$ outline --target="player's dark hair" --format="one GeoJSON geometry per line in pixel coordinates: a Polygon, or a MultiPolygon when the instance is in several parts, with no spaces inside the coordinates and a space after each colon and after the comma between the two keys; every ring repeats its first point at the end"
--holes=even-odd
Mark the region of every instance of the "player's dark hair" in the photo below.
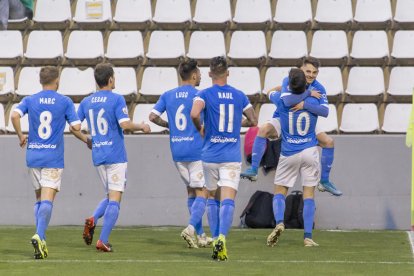
{"type": "Polygon", "coordinates": [[[198,64],[196,60],[194,59],[189,59],[189,60],[181,62],[179,65],[178,70],[180,76],[183,81],[186,81],[190,79],[192,75],[197,69],[198,64]]]}
{"type": "Polygon", "coordinates": [[[50,84],[59,77],[59,71],[57,67],[53,66],[46,66],[41,68],[39,76],[40,82],[42,85],[46,85],[50,84]]]}
{"type": "Polygon", "coordinates": [[[228,65],[225,57],[223,56],[218,56],[213,58],[212,58],[210,62],[210,70],[214,75],[219,76],[225,74],[228,69],[228,65]]]}
{"type": "Polygon", "coordinates": [[[293,94],[302,94],[306,89],[306,83],[307,85],[306,78],[304,72],[300,69],[292,68],[289,73],[289,87],[293,94]]]}
{"type": "Polygon", "coordinates": [[[114,76],[114,72],[112,64],[108,63],[101,63],[97,65],[96,66],[94,72],[94,77],[97,84],[99,88],[106,86],[109,82],[109,79],[114,76]]]}
{"type": "Polygon", "coordinates": [[[314,66],[315,68],[319,68],[320,66],[320,61],[317,59],[313,57],[308,57],[303,60],[303,65],[310,64],[314,66]]]}

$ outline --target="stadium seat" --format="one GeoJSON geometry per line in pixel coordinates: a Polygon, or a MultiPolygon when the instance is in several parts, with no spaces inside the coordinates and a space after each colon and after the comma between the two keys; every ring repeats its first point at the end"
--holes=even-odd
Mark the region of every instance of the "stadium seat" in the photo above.
{"type": "Polygon", "coordinates": [[[351,27],[353,18],[352,11],[352,0],[319,0],[317,3],[316,13],[314,19],[316,26],[320,28],[327,29],[348,29],[351,27]]]}
{"type": "Polygon", "coordinates": [[[363,1],[356,1],[356,7],[355,12],[354,21],[358,28],[367,29],[367,28],[374,29],[380,29],[390,27],[392,22],[391,1],[387,0],[367,0],[363,1]]]}
{"type": "Polygon", "coordinates": [[[71,5],[70,0],[44,0],[40,1],[36,1],[35,10],[33,18],[34,26],[35,28],[48,29],[66,29],[69,25],[72,17],[71,14],[71,5]]]}
{"type": "Polygon", "coordinates": [[[363,97],[367,99],[372,102],[372,96],[377,98],[383,96],[385,91],[384,79],[384,75],[383,71],[381,67],[352,67],[349,73],[348,82],[346,90],[346,94],[352,97],[363,97]]]}
{"type": "Polygon", "coordinates": [[[273,117],[273,114],[276,109],[276,105],[272,103],[265,103],[266,104],[262,104],[260,107],[258,118],[258,126],[260,126],[273,117]]]}
{"type": "Polygon", "coordinates": [[[232,62],[239,65],[258,65],[258,63],[264,63],[266,59],[267,53],[265,34],[261,31],[235,31],[232,35],[230,43],[230,47],[228,55],[232,62]]]}
{"type": "Polygon", "coordinates": [[[243,1],[237,1],[235,8],[235,13],[233,21],[239,27],[245,29],[257,29],[255,30],[264,29],[270,27],[272,19],[271,10],[271,6],[270,1],[266,0],[247,0],[243,1]]]}
{"type": "Polygon", "coordinates": [[[144,30],[150,26],[152,17],[151,6],[151,0],[117,0],[115,14],[113,18],[114,22],[118,25],[119,28],[136,29],[144,30]]]}
{"type": "Polygon", "coordinates": [[[248,96],[250,96],[261,93],[261,89],[260,74],[258,68],[254,67],[230,67],[229,70],[228,84],[244,92],[248,96]]]}
{"type": "Polygon", "coordinates": [[[5,114],[4,107],[1,103],[0,106],[0,131],[1,133],[5,133],[6,132],[5,119],[5,114]]]}
{"type": "Polygon", "coordinates": [[[123,96],[127,98],[125,99],[129,101],[135,99],[138,90],[137,87],[137,82],[136,71],[131,67],[114,67],[114,71],[116,82],[116,86],[114,90],[114,92],[118,93],[123,96]]]}
{"type": "Polygon", "coordinates": [[[210,67],[199,67],[201,75],[201,78],[200,85],[196,87],[198,90],[202,90],[204,89],[212,86],[212,80],[209,76],[210,67]]]}
{"type": "Polygon", "coordinates": [[[375,104],[371,103],[355,104],[351,103],[345,105],[343,109],[340,130],[345,133],[370,133],[378,131],[379,127],[378,112],[377,108],[375,104]]]}
{"type": "Polygon", "coordinates": [[[60,31],[32,31],[29,35],[25,56],[25,62],[32,64],[52,64],[56,65],[62,60],[63,56],[63,51],[62,36],[60,31]],[[47,45],[47,47],[44,46],[47,45]]]}
{"type": "Polygon", "coordinates": [[[387,93],[392,96],[403,96],[410,97],[407,99],[411,101],[411,96],[414,90],[414,67],[394,67],[391,71],[389,79],[389,84],[388,88],[387,93]]]}
{"type": "Polygon", "coordinates": [[[400,65],[414,65],[414,47],[413,49],[414,41],[414,31],[399,30],[395,34],[393,42],[393,48],[391,53],[392,63],[400,65]]]}
{"type": "Polygon", "coordinates": [[[311,25],[312,17],[311,0],[278,0],[276,6],[276,10],[274,18],[274,22],[276,23],[276,28],[299,29],[301,30],[309,28],[311,25]]]}
{"type": "Polygon", "coordinates": [[[323,131],[324,132],[337,132],[338,130],[338,122],[336,106],[333,104],[329,104],[329,114],[327,118],[326,118],[319,116],[317,121],[317,125],[316,128],[323,131]]]}
{"type": "Polygon", "coordinates": [[[396,104],[392,103],[387,105],[385,110],[384,117],[384,122],[382,128],[383,131],[389,133],[406,133],[407,128],[409,124],[411,111],[412,107],[412,104],[396,104]]]}
{"type": "Polygon", "coordinates": [[[193,20],[197,28],[218,30],[219,29],[226,29],[229,27],[231,20],[231,11],[230,0],[219,0],[221,1],[213,0],[198,0],[196,3],[195,12],[193,20]]]}
{"type": "Polygon", "coordinates": [[[353,38],[352,49],[350,55],[351,59],[350,60],[351,64],[362,65],[383,65],[388,63],[389,49],[387,36],[385,31],[356,31],[353,38]]]}
{"type": "Polygon", "coordinates": [[[8,30],[19,30],[23,31],[29,28],[31,22],[28,17],[22,17],[24,18],[13,19],[9,19],[8,22],[8,30]]]}
{"type": "Polygon", "coordinates": [[[15,88],[14,81],[14,73],[12,67],[0,67],[0,98],[3,96],[11,96],[14,92],[15,88]]]}
{"type": "Polygon", "coordinates": [[[316,31],[313,36],[312,43],[312,47],[309,56],[311,56],[319,59],[322,65],[346,65],[348,57],[348,45],[346,33],[343,31],[316,31]]]}
{"type": "MultiPolygon", "coordinates": [[[[168,129],[157,125],[149,121],[149,115],[151,112],[154,106],[154,104],[139,104],[135,106],[135,107],[133,115],[133,122],[136,123],[140,123],[144,121],[145,122],[149,124],[151,129],[151,133],[158,133],[166,131],[168,129]]],[[[168,121],[167,115],[165,111],[160,117],[166,121],[168,121]]]]}
{"type": "Polygon", "coordinates": [[[148,49],[146,56],[149,63],[154,64],[177,65],[185,57],[184,37],[182,31],[152,31],[150,39],[148,49]]]}
{"type": "Polygon", "coordinates": [[[174,30],[185,28],[190,26],[191,20],[191,15],[190,0],[166,0],[162,1],[157,1],[156,3],[154,16],[153,16],[152,20],[157,24],[158,28],[167,29],[176,29],[174,30]]]}
{"type": "Polygon", "coordinates": [[[339,67],[319,67],[319,72],[317,77],[317,81],[321,83],[325,88],[328,97],[329,96],[340,96],[342,95],[344,91],[342,75],[341,71],[339,67]]]}
{"type": "Polygon", "coordinates": [[[146,67],[143,73],[141,86],[140,90],[140,94],[147,98],[147,99],[151,97],[156,99],[163,93],[174,88],[178,87],[179,83],[178,80],[178,76],[176,68],[172,67],[146,67]]]}
{"type": "Polygon", "coordinates": [[[114,31],[110,33],[107,46],[107,50],[105,56],[108,60],[110,62],[116,65],[134,65],[141,64],[144,58],[144,51],[143,40],[142,35],[140,31],[114,31]]]}
{"type": "Polygon", "coordinates": [[[270,89],[274,88],[277,86],[281,86],[284,78],[288,77],[289,73],[289,72],[292,67],[269,67],[266,72],[265,78],[264,85],[263,93],[265,93],[270,89]]]}
{"type": "Polygon", "coordinates": [[[77,68],[73,68],[65,67],[62,71],[60,77],[60,82],[58,92],[64,95],[69,96],[76,101],[80,101],[84,97],[89,95],[96,91],[96,86],[94,76],[94,72],[93,68],[89,67],[85,70],[81,70],[77,68]]]}
{"type": "Polygon", "coordinates": [[[306,37],[305,32],[301,31],[276,31],[273,35],[271,44],[271,48],[269,54],[269,63],[272,64],[286,66],[300,66],[303,58],[307,56],[308,52],[307,47],[307,41],[306,37]]]}
{"type": "Polygon", "coordinates": [[[76,25],[83,29],[87,28],[90,29],[104,29],[108,27],[112,21],[111,1],[94,0],[77,0],[76,7],[75,15],[72,20],[76,23],[76,25]]]}
{"type": "Polygon", "coordinates": [[[39,75],[41,67],[23,67],[20,72],[18,82],[17,88],[15,93],[20,96],[25,96],[34,94],[41,91],[42,87],[39,81],[39,75]]]}
{"type": "Polygon", "coordinates": [[[68,64],[72,63],[76,65],[91,65],[99,63],[103,60],[104,53],[103,40],[102,33],[98,31],[72,31],[70,34],[67,47],[67,51],[65,55],[68,64]]]}
{"type": "Polygon", "coordinates": [[[23,48],[22,35],[20,31],[0,31],[0,65],[11,65],[15,66],[22,59],[23,53],[23,48]]]}
{"type": "MultiPolygon", "coordinates": [[[[14,110],[18,105],[17,103],[15,104],[13,104],[10,110],[8,118],[8,124],[6,128],[7,132],[11,133],[15,133],[15,131],[11,121],[11,116],[14,110]]],[[[29,129],[28,115],[26,113],[20,121],[21,123],[21,129],[23,133],[28,133],[29,129]]]]}
{"type": "Polygon", "coordinates": [[[196,31],[191,34],[189,45],[189,50],[187,54],[187,57],[196,59],[200,64],[209,64],[211,58],[218,56],[226,56],[225,41],[223,32],[219,31],[196,31]]]}
{"type": "Polygon", "coordinates": [[[414,13],[412,12],[414,9],[414,1],[412,0],[398,0],[396,4],[396,8],[394,18],[393,18],[398,28],[410,28],[410,29],[414,28],[414,13]]]}

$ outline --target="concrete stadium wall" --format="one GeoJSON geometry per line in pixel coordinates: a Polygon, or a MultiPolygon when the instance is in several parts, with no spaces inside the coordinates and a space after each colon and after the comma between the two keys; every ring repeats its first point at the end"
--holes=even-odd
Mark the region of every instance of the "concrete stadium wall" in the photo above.
{"type": "MultiPolygon", "coordinates": [[[[332,179],[345,194],[338,199],[325,193],[316,192],[316,228],[323,229],[410,229],[410,172],[411,168],[410,149],[405,147],[403,135],[382,135],[378,136],[360,135],[335,136],[336,148],[332,179]]],[[[123,199],[118,225],[186,225],[188,219],[185,189],[171,160],[167,135],[146,135],[144,136],[127,136],[126,141],[129,160],[127,189],[123,199]]],[[[90,151],[73,137],[69,136],[65,138],[66,163],[61,191],[57,196],[51,221],[51,225],[83,225],[84,218],[91,215],[97,203],[103,198],[104,194],[96,172],[92,165],[90,151]]],[[[19,148],[17,136],[0,136],[0,155],[1,191],[0,225],[33,225],[33,212],[34,194],[25,165],[25,151],[19,148]]],[[[274,171],[265,176],[261,172],[258,183],[252,183],[246,180],[241,181],[237,198],[233,226],[240,224],[238,218],[252,194],[257,190],[273,191],[274,171]]],[[[297,182],[294,189],[301,189],[297,182]]]]}

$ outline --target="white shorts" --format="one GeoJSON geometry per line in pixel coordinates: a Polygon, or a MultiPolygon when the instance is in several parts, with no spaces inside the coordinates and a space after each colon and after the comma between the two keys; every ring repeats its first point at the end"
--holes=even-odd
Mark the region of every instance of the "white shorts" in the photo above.
{"type": "Polygon", "coordinates": [[[205,180],[203,170],[202,161],[195,161],[191,162],[175,162],[176,167],[180,174],[180,175],[186,186],[193,188],[203,188],[205,185],[205,180]]]}
{"type": "Polygon", "coordinates": [[[206,181],[207,190],[212,191],[216,190],[219,187],[223,186],[232,188],[237,191],[238,189],[240,179],[241,167],[241,163],[237,162],[219,163],[207,163],[203,162],[204,173],[206,181]]]}
{"type": "Polygon", "coordinates": [[[63,174],[63,169],[61,168],[29,168],[29,174],[32,180],[32,183],[35,190],[38,190],[44,187],[55,189],[56,191],[60,191],[62,172],[63,174]]]}
{"type": "Polygon", "coordinates": [[[97,171],[103,185],[106,193],[108,194],[109,190],[124,192],[126,184],[127,163],[115,163],[117,164],[103,165],[97,166],[97,171]]]}
{"type": "Polygon", "coordinates": [[[274,183],[275,185],[279,185],[287,187],[293,187],[296,181],[298,175],[300,175],[302,180],[302,185],[311,187],[316,186],[319,181],[320,177],[320,165],[319,152],[317,147],[312,147],[304,150],[298,153],[288,157],[281,155],[279,161],[276,172],[274,183]]]}
{"type": "MultiPolygon", "coordinates": [[[[280,119],[279,117],[277,118],[273,118],[269,120],[266,121],[266,123],[268,123],[272,125],[275,129],[277,131],[279,138],[281,135],[281,130],[280,119]]],[[[317,135],[322,132],[325,132],[317,125],[316,124],[315,131],[316,135],[317,135]]]]}

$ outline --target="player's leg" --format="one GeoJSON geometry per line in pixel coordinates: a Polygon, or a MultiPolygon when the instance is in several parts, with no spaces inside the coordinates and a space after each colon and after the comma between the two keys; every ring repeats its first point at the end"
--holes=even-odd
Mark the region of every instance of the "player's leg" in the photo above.
{"type": "Polygon", "coordinates": [[[327,191],[336,196],[341,196],[342,192],[336,188],[336,187],[330,180],[330,173],[331,169],[334,159],[334,140],[324,132],[320,132],[316,131],[319,145],[322,149],[321,160],[321,179],[318,188],[321,191],[327,191]]]}
{"type": "Polygon", "coordinates": [[[29,171],[29,177],[31,178],[32,184],[34,188],[36,201],[35,200],[34,209],[34,215],[35,225],[37,229],[38,211],[40,206],[41,196],[40,176],[40,170],[42,169],[34,168],[30,168],[29,171]]]}
{"type": "Polygon", "coordinates": [[[315,212],[315,208],[314,191],[317,184],[319,180],[320,175],[319,152],[316,147],[312,147],[305,150],[301,152],[302,156],[302,162],[300,171],[302,180],[303,190],[303,195],[304,205],[303,209],[304,231],[304,244],[306,247],[313,246],[318,246],[318,244],[313,241],[312,236],[315,212]]]}
{"type": "Polygon", "coordinates": [[[103,225],[99,240],[97,241],[96,248],[101,251],[106,252],[113,252],[112,246],[109,242],[109,237],[112,230],[115,225],[119,215],[120,205],[122,195],[125,189],[126,179],[127,163],[119,163],[117,164],[107,165],[106,168],[108,179],[107,177],[108,189],[108,197],[109,201],[105,211],[103,225]]]}
{"type": "Polygon", "coordinates": [[[280,123],[278,119],[273,118],[259,127],[258,135],[255,138],[252,150],[252,165],[240,174],[242,178],[246,178],[252,181],[257,181],[258,168],[260,167],[260,163],[266,149],[267,143],[267,139],[277,139],[280,132],[280,123]]]}
{"type": "Polygon", "coordinates": [[[219,199],[220,193],[217,186],[219,174],[218,167],[216,164],[203,162],[203,167],[205,179],[206,187],[208,193],[207,208],[207,215],[211,234],[213,239],[217,239],[219,234],[219,219],[220,203],[219,199]]]}

